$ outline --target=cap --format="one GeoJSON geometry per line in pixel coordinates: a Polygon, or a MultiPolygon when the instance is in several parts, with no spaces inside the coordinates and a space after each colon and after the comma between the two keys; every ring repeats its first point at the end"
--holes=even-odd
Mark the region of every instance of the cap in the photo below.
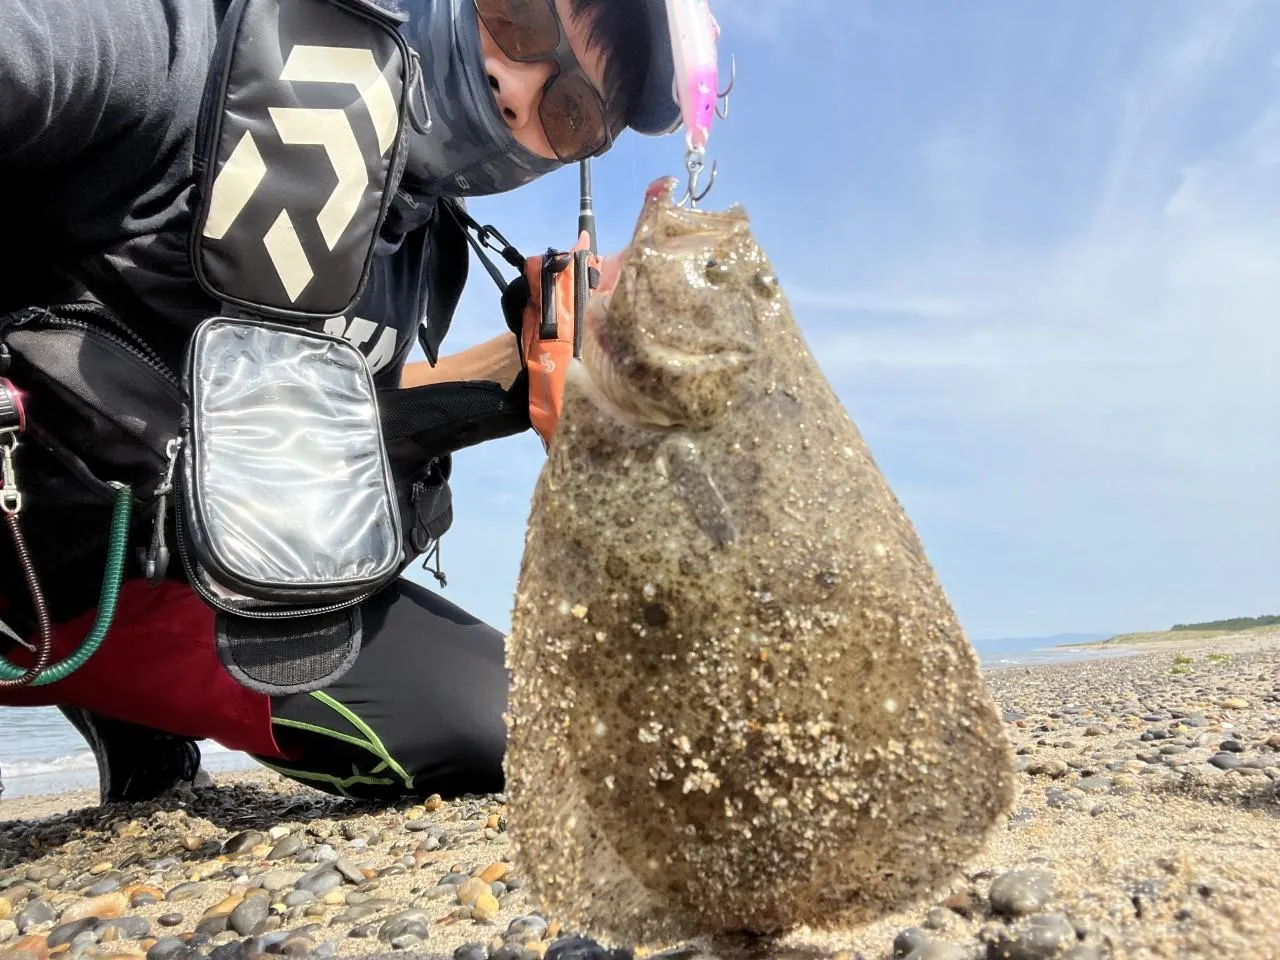
{"type": "Polygon", "coordinates": [[[680,107],[675,95],[675,69],[666,0],[644,0],[650,36],[650,57],[645,81],[638,102],[634,103],[627,119],[627,126],[644,135],[659,136],[671,133],[679,128],[681,121],[680,107]]]}

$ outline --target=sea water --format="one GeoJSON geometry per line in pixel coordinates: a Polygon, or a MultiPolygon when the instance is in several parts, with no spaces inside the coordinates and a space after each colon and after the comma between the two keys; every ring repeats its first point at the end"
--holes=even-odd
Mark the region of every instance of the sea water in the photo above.
{"type": "MultiPolygon", "coordinates": [[[[96,762],[82,738],[57,709],[50,707],[0,707],[0,780],[5,788],[0,798],[0,820],[3,816],[3,800],[16,797],[97,788],[96,762]]],[[[988,670],[1123,655],[1129,651],[1083,646],[1091,641],[1105,638],[1109,634],[1068,634],[1048,637],[977,640],[973,644],[983,668],[988,670]]],[[[206,740],[199,742],[203,769],[211,773],[254,768],[257,763],[245,754],[206,740]]]]}

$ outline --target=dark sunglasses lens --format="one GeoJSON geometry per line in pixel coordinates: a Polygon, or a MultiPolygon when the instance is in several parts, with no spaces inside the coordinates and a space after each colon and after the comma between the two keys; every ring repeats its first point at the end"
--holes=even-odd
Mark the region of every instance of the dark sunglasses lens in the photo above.
{"type": "Polygon", "coordinates": [[[550,0],[476,0],[476,6],[481,20],[505,55],[514,60],[538,59],[548,56],[556,49],[559,41],[559,26],[550,0]]]}
{"type": "Polygon", "coordinates": [[[605,145],[607,137],[606,120],[594,87],[584,78],[577,76],[563,76],[557,78],[544,93],[540,107],[540,117],[549,143],[561,161],[571,162],[590,156],[605,145]]]}

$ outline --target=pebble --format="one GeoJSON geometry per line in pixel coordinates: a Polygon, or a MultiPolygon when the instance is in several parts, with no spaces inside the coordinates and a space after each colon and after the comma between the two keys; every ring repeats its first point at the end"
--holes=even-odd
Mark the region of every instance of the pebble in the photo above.
{"type": "Polygon", "coordinates": [[[103,877],[91,886],[85,890],[87,896],[94,897],[113,892],[120,888],[122,881],[122,876],[117,872],[103,877]]]}
{"type": "Polygon", "coordinates": [[[183,923],[185,919],[181,913],[166,913],[157,917],[157,922],[162,926],[168,927],[177,926],[183,923]]]}
{"type": "Polygon", "coordinates": [[[7,919],[0,919],[0,943],[6,942],[12,939],[16,939],[19,935],[18,927],[14,921],[6,918],[7,919]]]}
{"type": "Polygon", "coordinates": [[[515,918],[509,925],[505,934],[506,939],[511,942],[522,943],[541,940],[547,935],[548,927],[548,922],[539,915],[529,915],[515,918]]]}
{"type": "Polygon", "coordinates": [[[113,892],[74,903],[67,907],[63,912],[60,919],[64,921],[78,920],[87,917],[96,917],[102,919],[118,917],[124,913],[129,907],[129,900],[123,893],[113,892]]]}
{"type": "Polygon", "coordinates": [[[270,861],[278,860],[293,856],[303,849],[305,842],[299,834],[291,834],[277,841],[265,858],[270,861]]]}
{"type": "Polygon", "coordinates": [[[180,902],[186,900],[204,897],[209,889],[207,883],[196,881],[188,881],[177,885],[170,890],[166,896],[166,900],[173,902],[180,902]]]}
{"type": "Polygon", "coordinates": [[[58,917],[50,905],[43,900],[33,900],[22,910],[18,914],[16,918],[16,924],[20,932],[24,934],[34,926],[47,923],[51,923],[58,917]]]}
{"type": "Polygon", "coordinates": [[[264,842],[266,838],[262,832],[254,830],[249,830],[237,834],[228,839],[221,848],[223,853],[233,855],[245,852],[264,842]]]}
{"type": "Polygon", "coordinates": [[[254,897],[245,900],[236,906],[231,912],[228,918],[228,926],[242,936],[248,936],[256,932],[258,925],[266,920],[269,912],[269,904],[266,897],[254,897]]]}
{"type": "Polygon", "coordinates": [[[988,960],[1057,960],[1069,946],[1075,944],[1077,935],[1075,927],[1063,915],[1050,913],[1030,916],[1013,928],[1001,931],[995,940],[991,942],[988,952],[988,960]]]}
{"type": "Polygon", "coordinates": [[[50,949],[70,943],[77,937],[83,933],[91,933],[97,929],[101,921],[94,917],[88,917],[58,924],[48,933],[47,944],[50,949]]]}
{"type": "Polygon", "coordinates": [[[419,938],[427,938],[429,919],[425,912],[418,910],[408,910],[387,919],[382,925],[379,932],[379,939],[389,943],[407,934],[411,934],[419,938]]]}
{"type": "Polygon", "coordinates": [[[1018,870],[1004,873],[992,882],[988,895],[993,912],[1010,917],[1018,917],[1036,912],[1052,898],[1054,893],[1054,881],[1051,874],[1042,870],[1018,870]]]}

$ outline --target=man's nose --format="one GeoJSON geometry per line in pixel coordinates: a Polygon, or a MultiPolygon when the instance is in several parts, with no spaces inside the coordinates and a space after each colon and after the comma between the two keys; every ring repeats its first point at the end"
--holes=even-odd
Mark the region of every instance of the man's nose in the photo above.
{"type": "Polygon", "coordinates": [[[552,74],[553,64],[548,61],[538,61],[527,63],[505,62],[496,58],[486,64],[487,75],[500,111],[509,127],[514,130],[522,129],[532,120],[543,87],[552,74]]]}

